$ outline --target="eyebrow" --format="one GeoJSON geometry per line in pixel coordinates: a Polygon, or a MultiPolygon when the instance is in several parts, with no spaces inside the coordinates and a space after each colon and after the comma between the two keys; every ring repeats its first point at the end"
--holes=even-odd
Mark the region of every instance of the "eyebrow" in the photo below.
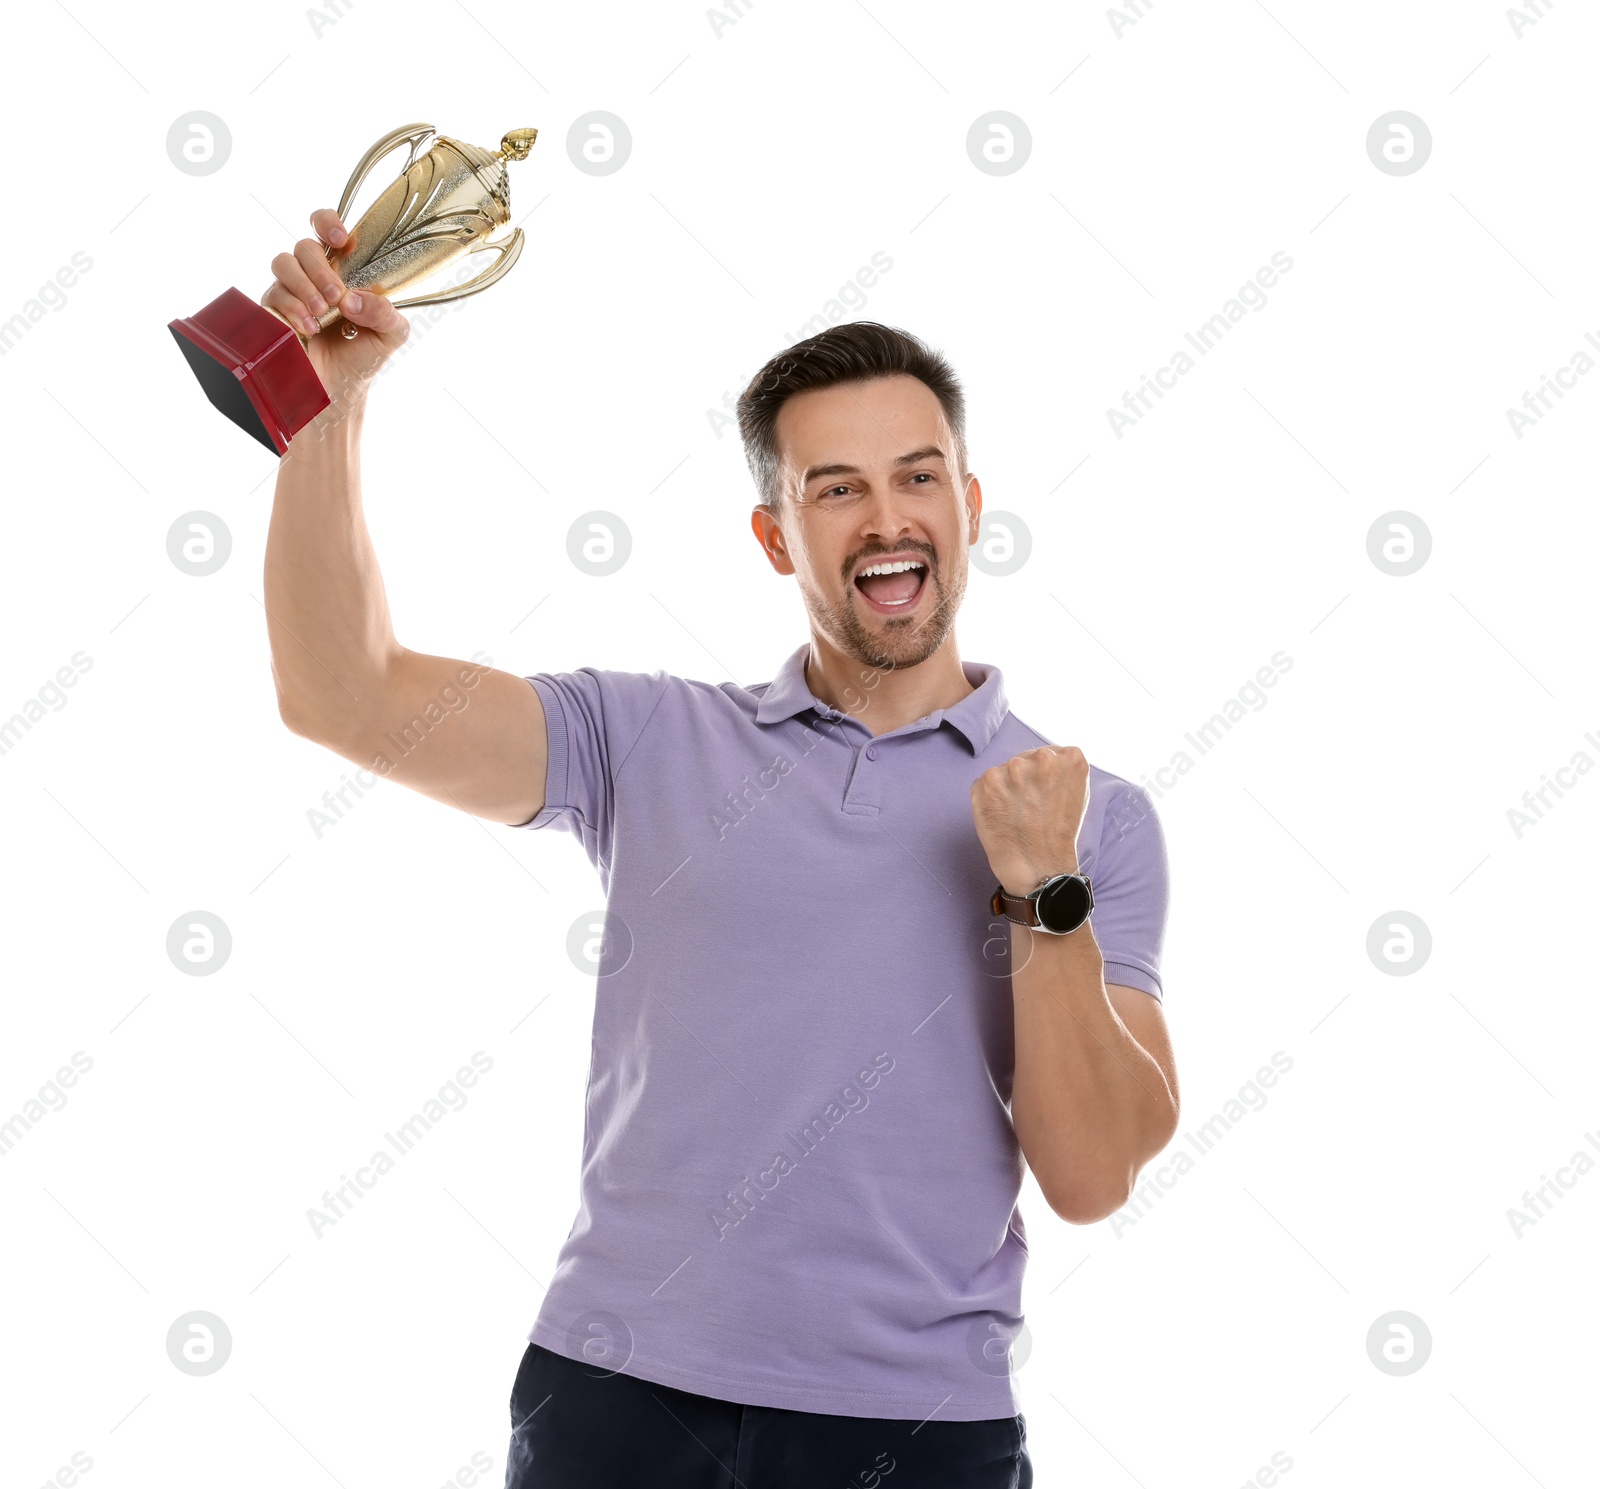
{"type": "MultiPolygon", "coordinates": [[[[845,463],[832,463],[810,467],[802,477],[802,489],[816,479],[825,476],[861,474],[859,468],[845,463]]],[[[898,456],[893,463],[896,468],[936,458],[948,464],[943,450],[934,444],[898,456]]]]}

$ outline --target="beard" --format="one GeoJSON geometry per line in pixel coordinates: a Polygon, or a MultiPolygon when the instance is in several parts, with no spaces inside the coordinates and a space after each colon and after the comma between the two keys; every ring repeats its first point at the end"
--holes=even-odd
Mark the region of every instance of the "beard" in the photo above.
{"type": "Polygon", "coordinates": [[[930,556],[923,588],[933,587],[931,603],[925,594],[918,594],[917,614],[903,617],[871,615],[870,624],[854,597],[854,581],[847,581],[844,591],[832,597],[813,595],[808,607],[814,624],[846,655],[867,668],[897,670],[915,666],[929,659],[944,642],[952,627],[966,587],[965,565],[959,571],[953,585],[948,586],[930,556]]]}

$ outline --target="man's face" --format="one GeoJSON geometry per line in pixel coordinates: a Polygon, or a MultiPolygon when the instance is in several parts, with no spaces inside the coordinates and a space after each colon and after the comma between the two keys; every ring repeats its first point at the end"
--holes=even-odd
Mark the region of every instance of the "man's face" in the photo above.
{"type": "Polygon", "coordinates": [[[969,547],[976,539],[982,492],[975,476],[962,483],[954,439],[936,395],[919,379],[898,375],[800,393],[784,402],[776,423],[783,495],[776,515],[757,505],[751,524],[778,572],[795,574],[812,624],[840,651],[869,667],[904,668],[926,661],[946,639],[965,591],[969,547]],[[861,571],[898,560],[922,566],[899,574],[865,578],[861,571]]]}

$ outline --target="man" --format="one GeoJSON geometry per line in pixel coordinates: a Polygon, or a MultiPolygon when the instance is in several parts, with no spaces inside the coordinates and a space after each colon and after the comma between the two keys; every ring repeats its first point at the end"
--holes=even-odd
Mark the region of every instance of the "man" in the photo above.
{"type": "Polygon", "coordinates": [[[367,385],[408,328],[383,298],[344,292],[323,252],[345,240],[335,214],[319,212],[314,239],[279,257],[264,304],[311,331],[323,306],[339,303],[357,334],[309,341],[334,406],[294,440],[279,477],[266,554],[267,608],[280,710],[289,728],[433,798],[506,825],[558,826],[578,837],[606,887],[582,1163],[582,1199],[514,1382],[508,1489],[850,1485],[1021,1486],[1033,1478],[1012,1373],[1027,1236],[1016,1203],[1025,1158],[1054,1213],[1079,1225],[1110,1215],[1177,1128],[1178,1084],[1160,1004],[1168,874],[1162,832],[1145,792],[1044,739],[1009,712],[998,667],[959,660],[953,626],[981,516],[981,483],[967,471],[963,395],[947,363],[910,335],[868,322],[834,326],[775,357],[742,393],[737,415],[759,497],[750,526],[773,569],[798,580],[811,636],[757,687],[589,668],[522,678],[482,668],[470,704],[396,762],[384,736],[476,669],[396,642],[359,503],[357,453],[367,385]]]}

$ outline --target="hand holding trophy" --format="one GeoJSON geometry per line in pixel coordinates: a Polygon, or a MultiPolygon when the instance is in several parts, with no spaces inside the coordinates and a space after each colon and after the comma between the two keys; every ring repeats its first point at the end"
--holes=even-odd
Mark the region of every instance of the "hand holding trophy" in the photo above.
{"type": "Polygon", "coordinates": [[[271,262],[275,280],[261,298],[260,304],[300,333],[307,358],[333,403],[346,401],[364,387],[409,334],[409,323],[386,295],[347,288],[333,264],[337,255],[351,237],[335,209],[321,209],[311,214],[311,224],[317,236],[296,242],[292,251],[281,253],[271,262]],[[330,307],[336,308],[345,323],[358,334],[342,334],[344,326],[321,335],[318,320],[330,307]]]}
{"type": "Polygon", "coordinates": [[[510,269],[524,245],[520,228],[496,243],[488,240],[510,217],[507,163],[526,158],[538,131],[525,128],[508,132],[495,153],[436,134],[431,125],[415,124],[397,129],[374,144],[352,173],[336,212],[318,212],[313,219],[320,241],[308,239],[274,261],[275,282],[259,306],[232,288],[190,318],[172,321],[168,326],[213,405],[281,456],[294,435],[340,395],[357,390],[405,338],[408,327],[399,309],[459,299],[490,287],[510,269]],[[377,162],[403,143],[410,146],[405,168],[347,233],[343,221],[360,186],[377,162]],[[486,249],[498,253],[491,265],[466,283],[397,301],[389,297],[419,283],[461,257],[486,249]]]}

